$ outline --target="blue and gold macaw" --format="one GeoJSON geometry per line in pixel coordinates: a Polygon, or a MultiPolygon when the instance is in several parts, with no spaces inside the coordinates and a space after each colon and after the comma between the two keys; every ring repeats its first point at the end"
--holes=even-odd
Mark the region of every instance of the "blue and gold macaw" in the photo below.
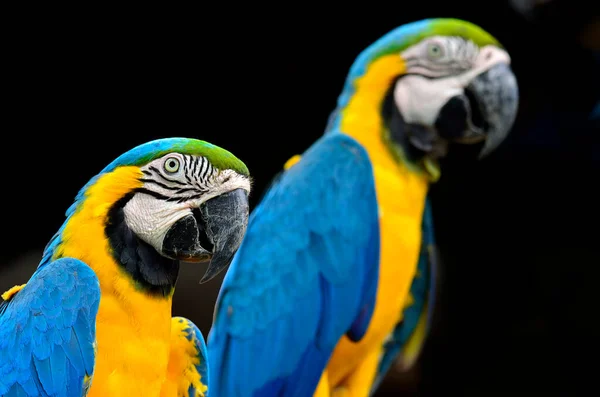
{"type": "Polygon", "coordinates": [[[493,37],[472,23],[452,19],[431,19],[405,25],[387,34],[362,52],[353,65],[325,134],[302,155],[291,158],[250,217],[248,230],[222,285],[208,342],[211,390],[218,395],[230,397],[285,396],[340,396],[365,397],[370,393],[398,355],[405,365],[413,363],[426,334],[435,268],[432,224],[426,209],[428,186],[440,176],[438,161],[455,144],[481,144],[481,157],[491,152],[505,138],[514,121],[518,104],[518,90],[508,54],[493,37]]]}
{"type": "Polygon", "coordinates": [[[179,270],[179,262],[211,262],[202,281],[208,281],[229,264],[245,233],[248,217],[249,172],[246,166],[229,152],[203,141],[181,138],[172,138],[153,141],[139,146],[120,156],[97,175],[79,193],[75,202],[66,213],[66,221],[47,246],[40,264],[26,285],[14,287],[2,295],[4,302],[0,304],[0,395],[8,397],[59,396],[147,397],[206,396],[208,379],[205,342],[200,330],[189,320],[179,317],[171,318],[172,298],[179,270]]]}

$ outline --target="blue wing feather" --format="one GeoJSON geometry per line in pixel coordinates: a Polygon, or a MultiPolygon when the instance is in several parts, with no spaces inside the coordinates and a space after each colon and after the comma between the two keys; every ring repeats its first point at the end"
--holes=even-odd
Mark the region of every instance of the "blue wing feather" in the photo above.
{"type": "Polygon", "coordinates": [[[377,375],[372,388],[372,394],[376,391],[381,382],[396,359],[402,356],[403,349],[413,335],[421,318],[426,315],[426,331],[423,335],[427,335],[431,324],[433,310],[435,306],[435,284],[437,268],[437,263],[434,232],[431,205],[428,198],[425,205],[422,224],[422,238],[420,254],[417,269],[417,273],[411,285],[410,292],[414,300],[413,304],[404,309],[402,320],[395,328],[390,338],[383,347],[383,354],[380,360],[377,375]]]}
{"type": "Polygon", "coordinates": [[[35,272],[25,287],[14,296],[0,305],[0,395],[8,397],[17,396],[76,396],[81,397],[84,386],[84,376],[92,376],[95,362],[95,323],[100,297],[100,289],[98,280],[93,270],[81,261],[71,258],[63,258],[49,263],[35,272]]]}
{"type": "Polygon", "coordinates": [[[355,340],[360,339],[366,330],[373,311],[378,278],[379,246],[379,221],[372,167],[366,151],[353,139],[342,134],[327,134],[304,153],[301,160],[276,180],[251,215],[246,235],[227,273],[219,294],[214,323],[209,336],[208,349],[211,366],[210,388],[213,395],[234,397],[241,396],[307,396],[312,394],[338,340],[345,334],[355,340]]]}

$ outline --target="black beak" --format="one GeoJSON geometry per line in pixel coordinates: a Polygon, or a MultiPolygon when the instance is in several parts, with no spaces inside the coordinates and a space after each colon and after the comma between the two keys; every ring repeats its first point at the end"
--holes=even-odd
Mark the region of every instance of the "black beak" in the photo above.
{"type": "Polygon", "coordinates": [[[451,98],[441,109],[435,125],[439,135],[450,141],[467,144],[485,141],[478,158],[485,157],[498,147],[506,137],[512,127],[517,114],[519,93],[516,78],[508,64],[500,63],[475,77],[465,89],[463,94],[451,98]]]}
{"type": "Polygon", "coordinates": [[[209,281],[230,264],[241,243],[247,228],[249,212],[248,193],[242,189],[237,189],[207,201],[201,208],[201,213],[207,224],[207,233],[214,246],[213,253],[208,269],[200,282],[203,283],[209,281]]]}
{"type": "Polygon", "coordinates": [[[170,228],[165,237],[162,248],[163,254],[175,259],[188,262],[205,262],[210,260],[208,268],[200,282],[204,283],[215,277],[218,273],[229,265],[238,249],[245,234],[249,215],[248,193],[242,189],[237,189],[208,200],[190,214],[178,221],[170,228]]]}

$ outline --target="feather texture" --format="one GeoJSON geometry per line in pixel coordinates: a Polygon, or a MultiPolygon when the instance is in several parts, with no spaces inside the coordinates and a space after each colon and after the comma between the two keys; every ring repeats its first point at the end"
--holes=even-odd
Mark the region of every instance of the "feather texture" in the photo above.
{"type": "Polygon", "coordinates": [[[63,258],[50,263],[36,271],[25,287],[0,306],[0,395],[8,397],[17,396],[75,396],[80,397],[88,387],[93,374],[95,359],[95,338],[96,330],[95,321],[100,298],[100,289],[98,280],[93,270],[81,261],[71,258],[63,258]]]}
{"type": "Polygon", "coordinates": [[[357,341],[366,332],[373,310],[378,279],[379,233],[377,205],[372,168],[366,152],[354,139],[342,134],[328,134],[315,143],[302,157],[273,184],[251,216],[245,238],[226,276],[219,295],[213,327],[209,336],[210,383],[211,393],[216,396],[308,396],[312,394],[338,340],[345,334],[357,341]]]}
{"type": "Polygon", "coordinates": [[[190,397],[195,397],[199,394],[205,397],[209,397],[208,391],[202,393],[207,387],[209,377],[208,372],[208,363],[207,350],[204,338],[198,327],[189,320],[179,317],[173,320],[182,321],[186,324],[184,330],[185,336],[187,340],[193,343],[195,350],[192,357],[194,362],[194,370],[199,374],[202,387],[195,386],[194,384],[191,384],[188,392],[190,397]]]}

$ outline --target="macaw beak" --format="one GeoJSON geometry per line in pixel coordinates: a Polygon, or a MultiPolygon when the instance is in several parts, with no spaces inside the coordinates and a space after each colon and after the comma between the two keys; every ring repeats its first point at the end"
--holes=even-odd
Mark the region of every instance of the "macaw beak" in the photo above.
{"type": "Polygon", "coordinates": [[[203,283],[212,279],[230,264],[241,243],[247,228],[249,213],[248,193],[242,189],[237,189],[207,201],[201,209],[203,217],[207,220],[208,231],[208,235],[214,245],[213,254],[208,268],[200,282],[203,283]]]}
{"type": "Polygon", "coordinates": [[[464,89],[464,93],[453,97],[442,107],[435,123],[441,136],[453,142],[468,144],[484,141],[484,145],[479,154],[480,159],[490,154],[501,144],[511,130],[517,114],[519,93],[516,78],[508,63],[501,62],[474,77],[464,89]]]}
{"type": "Polygon", "coordinates": [[[179,220],[171,227],[164,238],[162,250],[165,255],[181,261],[200,263],[209,261],[209,266],[200,282],[204,283],[212,279],[230,264],[241,243],[246,231],[249,213],[248,193],[242,189],[236,189],[208,200],[190,214],[179,220]]]}
{"type": "Polygon", "coordinates": [[[516,78],[509,65],[504,63],[500,63],[487,71],[479,75],[471,82],[467,88],[468,92],[472,92],[479,102],[483,117],[486,121],[487,127],[485,131],[485,143],[479,155],[480,159],[488,155],[496,149],[505,140],[513,125],[517,114],[519,93],[516,78]]]}

